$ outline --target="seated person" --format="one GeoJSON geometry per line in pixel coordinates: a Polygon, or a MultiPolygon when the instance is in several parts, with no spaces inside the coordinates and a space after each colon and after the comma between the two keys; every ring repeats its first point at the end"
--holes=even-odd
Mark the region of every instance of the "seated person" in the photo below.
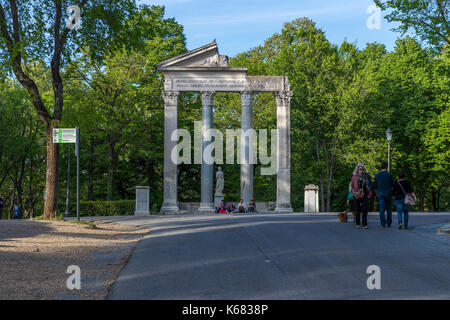
{"type": "Polygon", "coordinates": [[[229,204],[228,207],[228,212],[231,213],[236,213],[237,211],[236,206],[235,208],[234,204],[229,204]]]}
{"type": "Polygon", "coordinates": [[[218,213],[224,214],[222,213],[227,213],[226,207],[227,207],[226,203],[222,200],[219,206],[219,210],[218,213]]]}
{"type": "Polygon", "coordinates": [[[241,199],[239,204],[238,207],[238,212],[240,213],[244,213],[246,212],[243,200],[241,199]]]}
{"type": "Polygon", "coordinates": [[[219,205],[219,207],[216,207],[216,213],[219,213],[221,206],[222,208],[224,204],[224,200],[222,200],[219,205]]]}
{"type": "Polygon", "coordinates": [[[256,204],[254,200],[252,199],[249,204],[248,208],[248,212],[256,212],[256,204]]]}

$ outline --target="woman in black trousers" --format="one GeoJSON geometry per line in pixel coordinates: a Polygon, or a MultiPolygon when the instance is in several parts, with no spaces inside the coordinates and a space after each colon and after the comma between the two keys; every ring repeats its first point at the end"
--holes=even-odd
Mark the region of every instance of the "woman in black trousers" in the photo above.
{"type": "Polygon", "coordinates": [[[365,168],[363,164],[359,163],[356,167],[351,181],[352,192],[354,198],[352,211],[356,211],[355,220],[357,228],[360,228],[361,222],[361,215],[362,217],[362,228],[367,230],[368,226],[367,220],[368,212],[368,199],[371,195],[371,178],[369,174],[365,172],[365,168]]]}

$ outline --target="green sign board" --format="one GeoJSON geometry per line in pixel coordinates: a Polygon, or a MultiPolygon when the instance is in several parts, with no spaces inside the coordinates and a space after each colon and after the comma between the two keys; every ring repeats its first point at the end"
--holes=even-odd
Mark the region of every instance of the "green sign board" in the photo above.
{"type": "Polygon", "coordinates": [[[61,128],[56,128],[58,129],[53,129],[53,143],[76,143],[76,128],[69,128],[65,129],[61,128]]]}

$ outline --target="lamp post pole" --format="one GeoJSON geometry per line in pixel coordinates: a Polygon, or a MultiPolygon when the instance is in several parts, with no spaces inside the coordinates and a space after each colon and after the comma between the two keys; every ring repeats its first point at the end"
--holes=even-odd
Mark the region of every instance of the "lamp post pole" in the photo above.
{"type": "Polygon", "coordinates": [[[390,172],[390,141],[388,141],[388,172],[390,172]]]}
{"type": "Polygon", "coordinates": [[[389,128],[388,128],[385,133],[386,133],[386,137],[388,142],[388,172],[390,172],[390,144],[392,137],[392,133],[393,133],[391,129],[389,128]]]}

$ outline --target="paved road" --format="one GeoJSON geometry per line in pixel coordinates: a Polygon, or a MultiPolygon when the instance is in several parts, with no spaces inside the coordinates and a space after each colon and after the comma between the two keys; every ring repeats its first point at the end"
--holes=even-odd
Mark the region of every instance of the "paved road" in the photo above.
{"type": "Polygon", "coordinates": [[[138,245],[128,264],[122,271],[112,289],[109,299],[450,299],[450,235],[434,233],[437,227],[450,221],[450,215],[414,215],[410,217],[410,230],[381,229],[377,215],[369,215],[369,230],[356,229],[352,223],[338,223],[336,215],[322,215],[316,216],[300,214],[280,215],[261,214],[236,216],[190,216],[135,218],[121,218],[121,223],[150,225],[153,229],[138,245]],[[369,276],[366,271],[369,265],[378,265],[381,270],[381,290],[368,290],[366,283],[369,276]]]}

